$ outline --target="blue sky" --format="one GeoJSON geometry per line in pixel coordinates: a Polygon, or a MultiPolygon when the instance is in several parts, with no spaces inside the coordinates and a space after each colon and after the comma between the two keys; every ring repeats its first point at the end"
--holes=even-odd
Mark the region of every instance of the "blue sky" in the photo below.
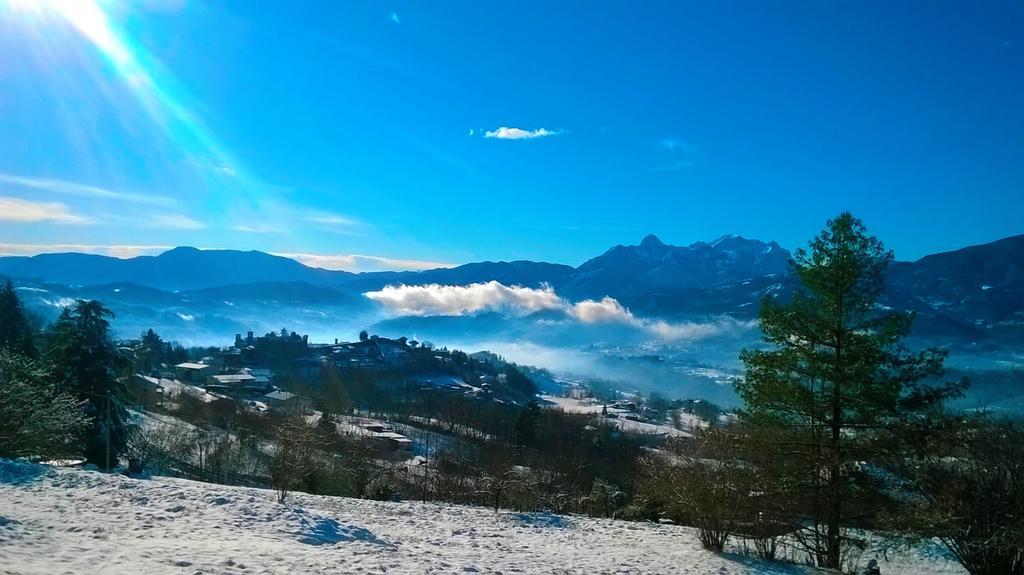
{"type": "Polygon", "coordinates": [[[679,245],[731,233],[801,246],[836,212],[851,209],[903,259],[1024,232],[1024,5],[1012,2],[769,2],[509,2],[256,2],[0,0],[0,253],[76,250],[124,255],[153,252],[174,244],[287,253],[312,264],[351,269],[412,268],[489,259],[534,259],[576,264],[616,244],[637,243],[647,232],[679,245]]]}

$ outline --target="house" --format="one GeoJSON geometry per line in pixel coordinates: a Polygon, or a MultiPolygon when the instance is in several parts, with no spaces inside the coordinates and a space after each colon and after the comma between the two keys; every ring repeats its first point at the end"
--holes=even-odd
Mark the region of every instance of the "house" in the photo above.
{"type": "Polygon", "coordinates": [[[245,372],[240,373],[214,375],[208,376],[206,387],[235,393],[265,393],[272,388],[270,379],[265,376],[258,376],[245,372]]]}
{"type": "Polygon", "coordinates": [[[206,382],[208,377],[216,371],[214,366],[201,363],[185,362],[175,366],[174,371],[175,379],[194,384],[201,384],[206,382]]]}
{"type": "Polygon", "coordinates": [[[134,374],[129,381],[132,386],[136,396],[140,399],[143,405],[150,406],[155,406],[160,405],[165,395],[165,389],[159,378],[138,374],[134,374]]]}
{"type": "Polygon", "coordinates": [[[434,375],[430,376],[418,376],[411,379],[418,388],[423,389],[428,389],[432,388],[439,389],[456,390],[460,391],[464,390],[473,389],[461,377],[446,375],[434,375]]]}
{"type": "Polygon", "coordinates": [[[376,344],[378,352],[384,363],[390,365],[397,365],[405,362],[409,356],[409,348],[403,337],[400,341],[376,336],[372,336],[370,341],[376,344]]]}
{"type": "Polygon", "coordinates": [[[223,352],[221,356],[222,363],[225,367],[234,368],[239,368],[242,364],[242,357],[241,350],[236,347],[231,347],[223,352]]]}
{"type": "Polygon", "coordinates": [[[391,427],[381,422],[371,421],[359,424],[359,427],[367,431],[374,433],[378,433],[392,430],[391,427]]]}
{"type": "Polygon", "coordinates": [[[367,432],[367,437],[378,446],[385,449],[396,450],[406,450],[411,449],[413,445],[413,441],[407,437],[395,431],[394,427],[383,422],[372,420],[363,420],[357,425],[362,429],[367,432]]]}
{"type": "Polygon", "coordinates": [[[240,389],[252,384],[256,378],[252,375],[248,373],[238,373],[236,374],[226,374],[212,375],[207,378],[207,382],[209,386],[217,386],[232,389],[240,389]]]}
{"type": "Polygon", "coordinates": [[[395,450],[407,450],[411,449],[413,445],[413,441],[402,434],[392,431],[385,431],[381,432],[376,432],[371,434],[371,438],[382,447],[395,450]]]}
{"type": "Polygon", "coordinates": [[[286,391],[281,390],[277,390],[272,392],[265,394],[262,399],[272,410],[286,411],[303,412],[309,407],[309,403],[308,399],[286,391]]]}
{"type": "Polygon", "coordinates": [[[318,357],[325,361],[329,361],[340,367],[375,367],[381,365],[399,365],[408,360],[410,348],[404,338],[394,340],[377,336],[372,336],[366,339],[355,342],[338,343],[317,348],[318,357]]]}
{"type": "Polygon", "coordinates": [[[244,368],[244,371],[248,372],[254,376],[258,379],[261,377],[265,377],[268,381],[272,378],[273,374],[270,369],[262,368],[244,368]]]}

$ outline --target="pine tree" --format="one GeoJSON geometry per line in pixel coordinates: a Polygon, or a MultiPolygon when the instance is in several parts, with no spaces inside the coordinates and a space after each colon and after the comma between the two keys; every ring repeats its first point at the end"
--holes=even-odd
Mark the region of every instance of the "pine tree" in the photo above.
{"type": "Polygon", "coordinates": [[[913,313],[885,312],[876,304],[883,291],[885,271],[892,257],[879,240],[869,235],[861,221],[844,212],[811,242],[810,249],[797,251],[793,264],[800,286],[787,304],[767,298],[762,304],[760,318],[764,340],[775,349],[742,352],[747,374],[736,386],[746,405],[745,416],[750,423],[775,427],[774,434],[784,429],[786,455],[795,459],[800,482],[797,496],[814,529],[804,542],[820,566],[840,569],[842,545],[841,527],[848,518],[853,494],[860,492],[855,464],[869,457],[887,428],[941,405],[943,400],[959,392],[959,385],[936,385],[928,382],[941,373],[945,353],[932,349],[913,353],[901,345],[913,322],[913,313]]]}
{"type": "Polygon", "coordinates": [[[165,357],[168,353],[169,347],[153,329],[148,329],[147,332],[143,333],[139,344],[136,349],[136,370],[145,373],[149,373],[156,367],[165,360],[165,357]]]}
{"type": "Polygon", "coordinates": [[[535,400],[531,400],[527,404],[519,413],[514,426],[514,443],[519,446],[531,446],[535,444],[536,440],[536,429],[542,415],[542,408],[535,400]]]}
{"type": "Polygon", "coordinates": [[[82,402],[70,393],[59,391],[50,370],[36,361],[8,350],[0,349],[0,457],[56,457],[74,454],[82,432],[88,423],[84,414],[82,402]]]}
{"type": "Polygon", "coordinates": [[[127,439],[127,413],[121,401],[125,395],[118,379],[119,372],[129,366],[128,359],[110,338],[108,318],[114,314],[99,302],[78,300],[72,308],[65,309],[51,329],[50,344],[45,357],[53,365],[57,379],[63,389],[75,394],[85,402],[87,416],[91,418],[91,427],[86,431],[85,454],[88,461],[108,469],[117,464],[118,458],[125,450],[127,439]]]}
{"type": "Polygon", "coordinates": [[[13,285],[8,279],[0,290],[0,349],[6,349],[20,354],[30,358],[36,358],[37,352],[33,340],[32,330],[13,285]]]}

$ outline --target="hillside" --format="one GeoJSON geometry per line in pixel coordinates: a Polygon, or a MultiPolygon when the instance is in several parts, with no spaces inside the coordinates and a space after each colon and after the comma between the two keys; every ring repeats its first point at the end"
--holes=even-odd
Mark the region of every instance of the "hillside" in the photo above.
{"type": "MultiPolygon", "coordinates": [[[[63,572],[222,574],[259,573],[588,573],[797,574],[818,572],[802,566],[770,563],[729,554],[719,555],[701,549],[691,528],[543,514],[499,513],[487,509],[411,502],[394,503],[294,494],[289,504],[278,504],[272,491],[161,478],[141,480],[93,472],[59,469],[0,460],[0,572],[30,575],[63,572]]],[[[957,573],[952,565],[930,560],[901,558],[899,563],[883,563],[883,573],[906,569],[936,573],[957,573]]]]}
{"type": "Polygon", "coordinates": [[[125,259],[78,253],[54,253],[25,257],[0,258],[0,273],[10,276],[68,284],[83,285],[128,282],[169,291],[196,289],[251,282],[280,282],[303,281],[311,283],[323,283],[335,281],[351,275],[346,272],[332,271],[308,267],[292,259],[254,251],[220,250],[201,250],[190,247],[178,247],[155,256],[141,256],[125,259]]]}

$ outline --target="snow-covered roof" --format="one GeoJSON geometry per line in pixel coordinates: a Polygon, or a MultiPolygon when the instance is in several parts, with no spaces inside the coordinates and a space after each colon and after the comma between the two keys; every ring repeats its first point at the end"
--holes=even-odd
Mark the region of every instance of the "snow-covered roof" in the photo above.
{"type": "Polygon", "coordinates": [[[237,374],[215,375],[211,376],[216,382],[224,384],[231,383],[251,382],[257,379],[257,378],[250,374],[243,373],[241,374],[237,374]]]}
{"type": "Polygon", "coordinates": [[[399,443],[412,443],[412,440],[401,434],[396,432],[380,432],[376,433],[372,433],[372,437],[380,439],[387,439],[399,443]]]}
{"type": "Polygon", "coordinates": [[[292,393],[285,391],[278,390],[264,395],[264,397],[271,400],[282,401],[287,401],[297,396],[292,393]]]}

